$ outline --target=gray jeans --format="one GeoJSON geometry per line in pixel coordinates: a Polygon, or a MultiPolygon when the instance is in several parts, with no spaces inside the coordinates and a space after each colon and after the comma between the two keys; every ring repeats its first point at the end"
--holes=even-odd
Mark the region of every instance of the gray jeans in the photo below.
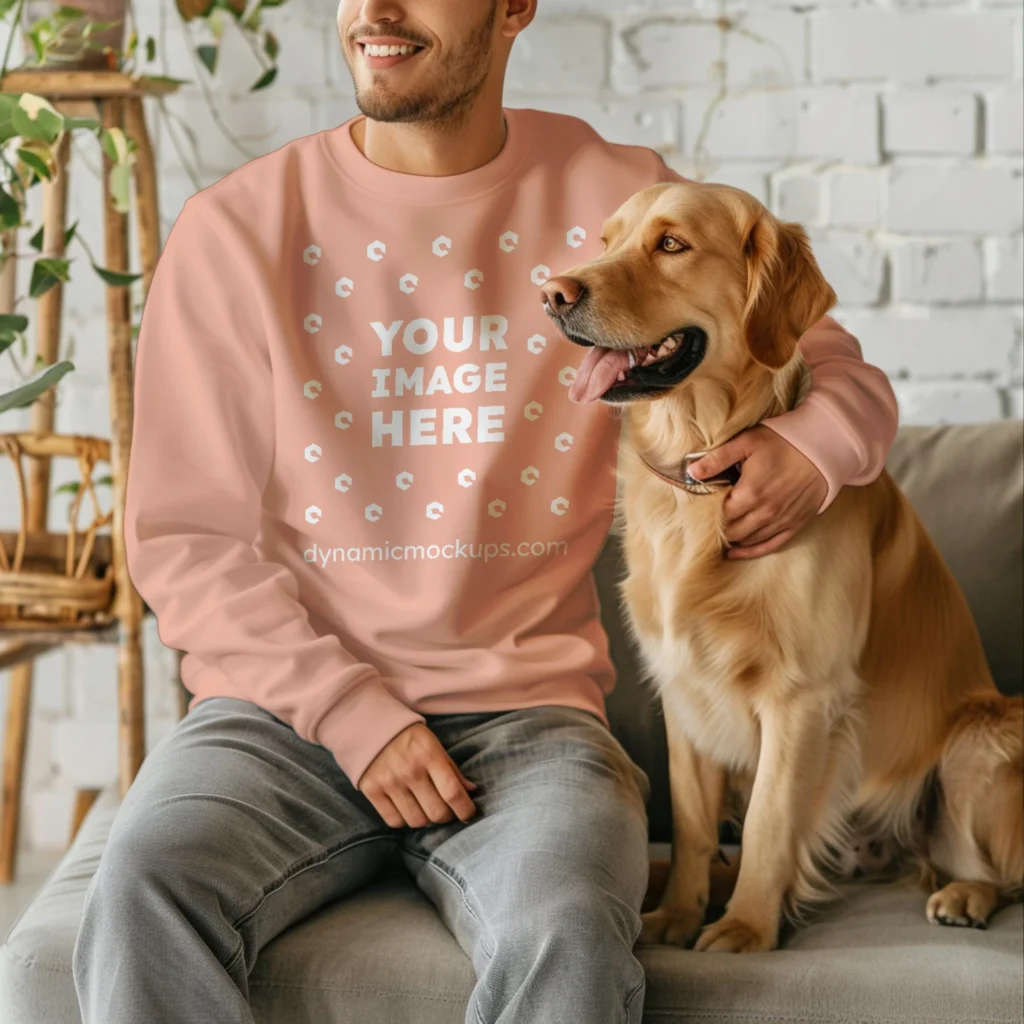
{"type": "Polygon", "coordinates": [[[369,881],[390,858],[400,857],[473,963],[477,979],[465,1016],[470,1024],[641,1024],[645,974],[631,950],[640,930],[639,910],[647,883],[647,779],[597,717],[557,706],[500,713],[427,717],[427,723],[471,782],[478,812],[473,821],[399,830],[389,828],[324,748],[304,741],[287,725],[251,703],[217,697],[199,703],[149,755],[120,809],[88,894],[72,968],[85,1024],[252,1024],[247,980],[261,948],[291,924],[369,881]]]}

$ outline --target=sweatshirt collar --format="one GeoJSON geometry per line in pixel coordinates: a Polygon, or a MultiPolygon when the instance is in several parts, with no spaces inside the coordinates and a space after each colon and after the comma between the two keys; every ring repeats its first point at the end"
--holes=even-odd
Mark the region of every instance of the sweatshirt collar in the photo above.
{"type": "Polygon", "coordinates": [[[478,167],[456,175],[432,176],[416,175],[386,169],[372,162],[357,147],[351,135],[351,127],[365,115],[359,114],[336,127],[319,133],[320,140],[331,162],[349,181],[378,196],[407,205],[433,205],[464,201],[494,190],[514,180],[516,171],[529,150],[525,112],[514,108],[503,108],[507,132],[504,146],[493,159],[478,167]]]}

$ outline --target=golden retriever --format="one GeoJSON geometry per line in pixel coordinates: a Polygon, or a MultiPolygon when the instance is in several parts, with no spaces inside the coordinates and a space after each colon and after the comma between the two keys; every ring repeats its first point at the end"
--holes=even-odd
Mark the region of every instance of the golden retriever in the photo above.
{"type": "Polygon", "coordinates": [[[995,687],[965,598],[909,503],[886,472],[869,486],[843,488],[829,508],[778,551],[756,559],[726,560],[722,505],[733,477],[702,487],[687,486],[687,455],[706,451],[798,403],[809,383],[796,343],[836,302],[800,225],[780,221],[751,195],[725,185],[665,183],[632,195],[603,225],[604,254],[549,281],[541,291],[546,311],[568,340],[591,348],[577,372],[574,397],[617,404],[623,417],[615,515],[629,572],[619,586],[643,665],[660,691],[669,743],[673,839],[672,860],[660,906],[645,915],[641,941],[691,944],[701,950],[764,951],[777,947],[782,917],[798,922],[806,908],[834,894],[834,865],[855,826],[885,837],[928,879],[927,917],[935,923],[981,926],[998,907],[1021,894],[1024,871],[1024,715],[1021,698],[1004,698],[995,687]],[[724,916],[703,928],[720,821],[736,793],[744,805],[742,859],[724,916]]]}

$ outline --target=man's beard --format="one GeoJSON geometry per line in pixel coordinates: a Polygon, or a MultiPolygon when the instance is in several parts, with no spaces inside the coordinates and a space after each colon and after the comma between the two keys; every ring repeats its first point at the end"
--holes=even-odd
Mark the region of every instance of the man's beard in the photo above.
{"type": "Polygon", "coordinates": [[[482,23],[465,38],[457,51],[450,53],[437,70],[438,80],[436,86],[426,88],[418,94],[398,95],[390,93],[387,86],[378,82],[366,90],[356,90],[356,102],[361,112],[369,119],[385,122],[455,123],[461,118],[483,87],[490,69],[491,55],[491,36],[497,4],[492,0],[489,11],[482,23]]]}

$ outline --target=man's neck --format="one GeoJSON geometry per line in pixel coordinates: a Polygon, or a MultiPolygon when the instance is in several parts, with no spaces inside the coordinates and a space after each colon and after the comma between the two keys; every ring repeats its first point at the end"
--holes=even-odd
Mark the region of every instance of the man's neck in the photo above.
{"type": "Polygon", "coordinates": [[[445,124],[431,123],[395,123],[376,121],[366,117],[360,119],[353,125],[351,133],[354,143],[368,160],[385,169],[402,173],[425,176],[450,176],[470,171],[487,163],[496,157],[505,143],[506,129],[500,99],[494,104],[476,104],[456,121],[445,124]]]}

